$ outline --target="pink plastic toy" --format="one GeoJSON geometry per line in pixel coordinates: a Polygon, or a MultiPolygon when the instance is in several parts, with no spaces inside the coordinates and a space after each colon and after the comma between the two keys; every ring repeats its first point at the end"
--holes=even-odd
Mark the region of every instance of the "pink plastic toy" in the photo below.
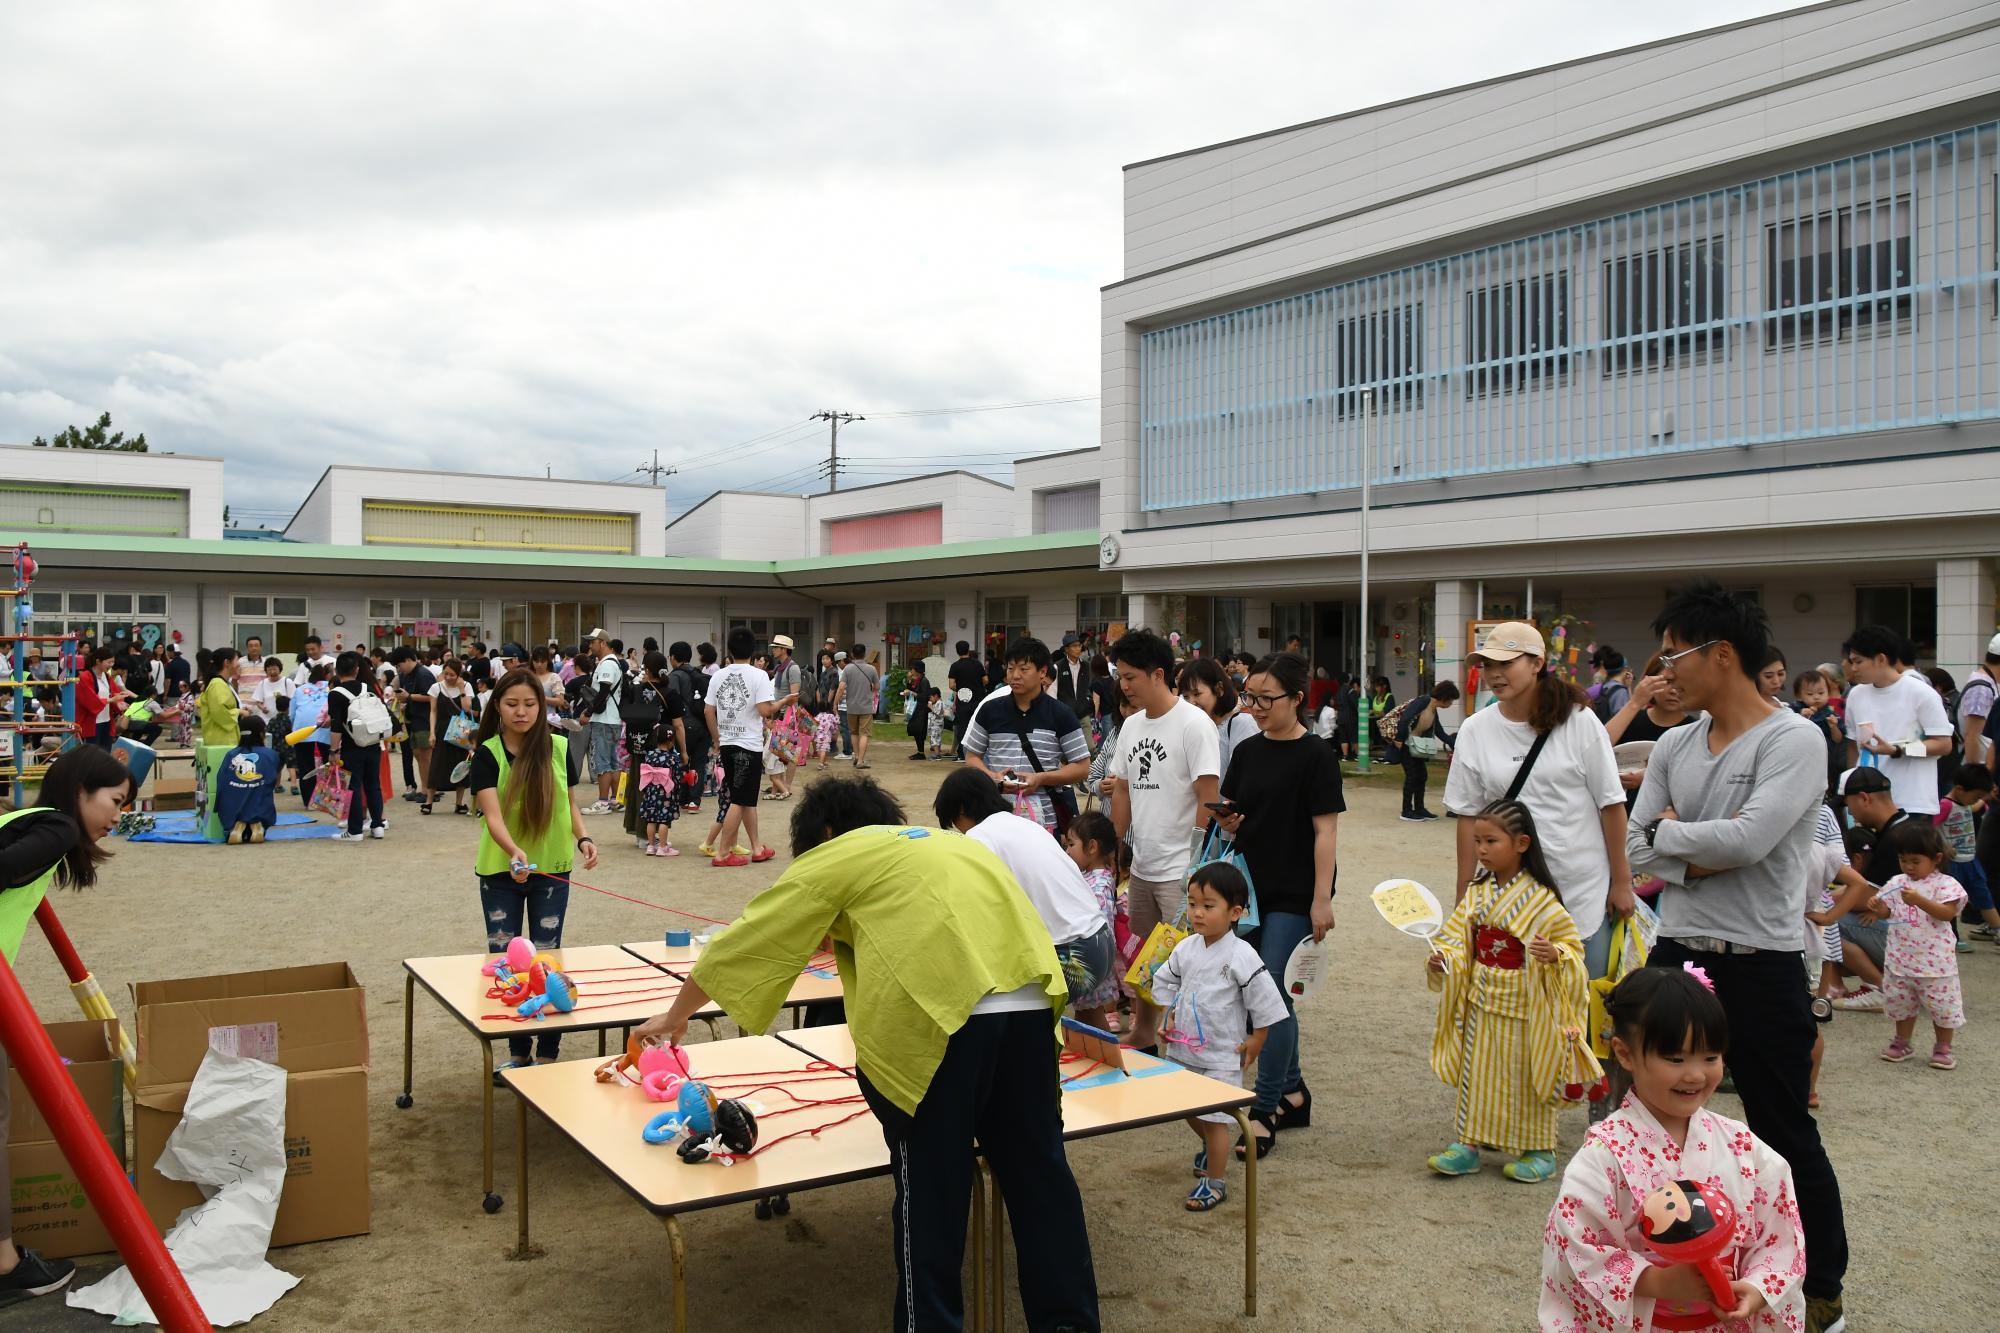
{"type": "Polygon", "coordinates": [[[485,964],[480,970],[484,976],[496,976],[503,963],[507,970],[517,975],[526,973],[535,961],[535,953],[532,944],[524,937],[515,937],[509,943],[504,953],[485,964]]]}
{"type": "Polygon", "coordinates": [[[638,1058],[641,1086],[648,1099],[656,1101],[676,1101],[683,1083],[692,1075],[686,1052],[678,1046],[663,1047],[649,1047],[642,1050],[638,1058]]]}

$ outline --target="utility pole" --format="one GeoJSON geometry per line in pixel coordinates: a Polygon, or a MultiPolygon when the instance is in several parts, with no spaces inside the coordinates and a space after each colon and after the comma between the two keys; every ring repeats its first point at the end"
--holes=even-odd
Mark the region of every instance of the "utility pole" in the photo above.
{"type": "Polygon", "coordinates": [[[823,410],[812,415],[811,420],[827,420],[830,425],[830,453],[826,470],[830,491],[837,491],[840,466],[837,446],[839,430],[842,424],[864,421],[865,417],[849,413],[823,410]]]}
{"type": "Polygon", "coordinates": [[[1358,761],[1361,772],[1369,772],[1371,765],[1370,723],[1372,718],[1372,648],[1370,616],[1370,537],[1369,526],[1372,474],[1375,452],[1374,390],[1367,390],[1362,395],[1364,420],[1359,521],[1360,627],[1361,642],[1358,735],[1358,761]]]}
{"type": "Polygon", "coordinates": [[[649,465],[643,463],[633,471],[650,474],[651,479],[650,484],[656,486],[661,485],[663,477],[677,474],[677,468],[660,463],[657,449],[653,449],[653,462],[649,465]]]}

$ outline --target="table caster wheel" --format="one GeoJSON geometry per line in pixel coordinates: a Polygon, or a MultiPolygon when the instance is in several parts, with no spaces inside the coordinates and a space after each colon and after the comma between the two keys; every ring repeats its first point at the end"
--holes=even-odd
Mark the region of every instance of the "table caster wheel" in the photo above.
{"type": "Polygon", "coordinates": [[[770,1199],[757,1199],[754,1208],[755,1216],[759,1221],[771,1220],[774,1215],[773,1204],[770,1199]]]}
{"type": "Polygon", "coordinates": [[[772,1209],[777,1216],[786,1216],[792,1210],[788,1195],[778,1195],[771,1202],[772,1209]]]}
{"type": "Polygon", "coordinates": [[[395,1106],[399,1109],[409,1109],[413,1104],[414,1100],[412,1094],[405,1093],[398,1096],[395,1100],[395,1106]]]}
{"type": "Polygon", "coordinates": [[[484,1212],[489,1215],[496,1214],[502,1207],[502,1197],[496,1193],[488,1193],[483,1197],[482,1206],[484,1212]]]}

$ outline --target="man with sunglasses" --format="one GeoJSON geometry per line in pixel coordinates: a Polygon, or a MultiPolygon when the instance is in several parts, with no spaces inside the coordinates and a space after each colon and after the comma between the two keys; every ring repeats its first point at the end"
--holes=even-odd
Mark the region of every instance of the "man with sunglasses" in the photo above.
{"type": "Polygon", "coordinates": [[[1768,622],[1761,608],[1709,579],[1697,579],[1673,595],[1652,628],[1661,635],[1662,675],[1679,689],[1686,708],[1707,714],[1658,738],[1633,813],[1626,846],[1633,871],[1662,878],[1660,939],[1648,965],[1678,968],[1690,961],[1703,969],[1728,1017],[1731,1067],[1750,1129],[1791,1164],[1806,1243],[1808,1331],[1824,1333],[1843,1327],[1841,1286],[1848,1258],[1839,1184],[1808,1106],[1812,1051],[1816,1033],[1803,964],[1801,909],[1810,879],[1815,827],[1824,792],[1825,746],[1814,724],[1765,698],[1756,679],[1768,648],[1768,622]]]}

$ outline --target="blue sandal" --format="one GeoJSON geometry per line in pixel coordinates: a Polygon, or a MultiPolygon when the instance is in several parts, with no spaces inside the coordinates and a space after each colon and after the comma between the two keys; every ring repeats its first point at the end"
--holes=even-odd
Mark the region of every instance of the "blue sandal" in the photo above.
{"type": "Polygon", "coordinates": [[[1197,1177],[1206,1176],[1207,1158],[1206,1148],[1197,1151],[1193,1158],[1193,1174],[1197,1177]]]}
{"type": "Polygon", "coordinates": [[[1203,1176],[1197,1183],[1185,1200],[1185,1206],[1188,1211],[1198,1212],[1210,1210],[1227,1200],[1227,1185],[1225,1180],[1203,1176]]]}
{"type": "Polygon", "coordinates": [[[1480,1170],[1482,1162],[1479,1150],[1462,1143],[1454,1143],[1441,1153],[1432,1155],[1427,1159],[1429,1167],[1439,1174],[1447,1176],[1461,1176],[1473,1174],[1480,1170]]]}

